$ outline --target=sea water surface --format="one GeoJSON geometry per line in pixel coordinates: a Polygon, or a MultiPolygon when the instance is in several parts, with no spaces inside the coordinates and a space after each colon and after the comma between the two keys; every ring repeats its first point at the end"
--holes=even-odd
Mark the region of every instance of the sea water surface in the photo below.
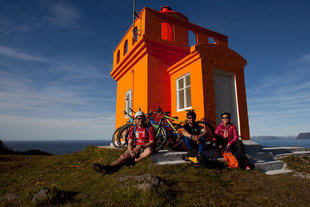
{"type": "MultiPolygon", "coordinates": [[[[25,151],[35,149],[41,150],[55,155],[59,155],[76,152],[81,151],[88,146],[106,146],[110,145],[111,141],[109,140],[84,140],[80,141],[74,140],[66,141],[3,141],[4,144],[9,148],[15,151],[25,151]]],[[[265,147],[282,147],[297,146],[304,147],[310,149],[310,139],[252,139],[253,141],[258,143],[265,147]]]]}
{"type": "Polygon", "coordinates": [[[4,145],[11,149],[11,150],[18,151],[23,151],[32,150],[34,149],[44,151],[55,155],[59,155],[76,152],[82,151],[84,149],[88,146],[106,146],[110,145],[111,141],[109,140],[68,140],[64,141],[3,141],[4,145]]]}
{"type": "Polygon", "coordinates": [[[310,149],[310,139],[251,139],[251,140],[260,144],[264,147],[284,147],[297,146],[306,148],[310,149]]]}

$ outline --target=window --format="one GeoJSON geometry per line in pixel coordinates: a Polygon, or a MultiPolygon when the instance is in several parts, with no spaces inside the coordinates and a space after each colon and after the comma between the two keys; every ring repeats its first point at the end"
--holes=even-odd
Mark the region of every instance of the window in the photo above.
{"type": "MultiPolygon", "coordinates": [[[[132,107],[132,89],[130,89],[130,90],[126,92],[125,99],[125,111],[130,115],[132,115],[132,111],[130,110],[132,107]]],[[[127,115],[124,117],[128,118],[129,116],[127,115]]]]}
{"type": "Polygon", "coordinates": [[[162,22],[161,25],[161,36],[162,34],[161,38],[164,40],[173,41],[173,29],[172,25],[166,22],[162,22]]]}
{"type": "Polygon", "coordinates": [[[191,100],[191,89],[190,74],[187,74],[181,77],[176,80],[177,106],[177,111],[189,109],[192,107],[191,100]]]}
{"type": "Polygon", "coordinates": [[[189,30],[188,31],[188,46],[190,47],[197,44],[197,37],[195,33],[193,31],[189,30]]]}
{"type": "Polygon", "coordinates": [[[128,41],[126,40],[124,44],[124,56],[127,52],[128,48],[128,41]]]}
{"type": "Polygon", "coordinates": [[[120,59],[120,51],[118,49],[117,56],[117,65],[119,63],[120,59]]]}
{"type": "Polygon", "coordinates": [[[211,44],[217,44],[217,42],[213,37],[209,37],[208,39],[208,43],[211,44]]]}
{"type": "Polygon", "coordinates": [[[138,33],[137,35],[138,30],[136,26],[134,29],[133,36],[133,43],[131,44],[133,44],[137,41],[138,37],[138,33]]]}

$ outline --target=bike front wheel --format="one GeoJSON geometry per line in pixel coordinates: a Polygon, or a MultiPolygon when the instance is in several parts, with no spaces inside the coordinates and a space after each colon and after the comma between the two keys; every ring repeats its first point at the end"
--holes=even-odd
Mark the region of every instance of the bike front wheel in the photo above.
{"type": "Polygon", "coordinates": [[[114,131],[114,132],[112,136],[112,143],[114,147],[119,148],[121,147],[119,146],[117,141],[118,139],[118,134],[121,129],[123,126],[119,127],[114,131]]]}
{"type": "Polygon", "coordinates": [[[163,148],[164,144],[165,145],[167,141],[167,135],[166,130],[162,127],[157,127],[155,131],[156,132],[155,135],[155,141],[156,145],[155,150],[156,152],[163,148]]]}
{"type": "Polygon", "coordinates": [[[124,148],[128,146],[129,131],[132,125],[128,125],[130,124],[123,126],[120,130],[117,137],[117,141],[118,145],[120,148],[124,148]]]}

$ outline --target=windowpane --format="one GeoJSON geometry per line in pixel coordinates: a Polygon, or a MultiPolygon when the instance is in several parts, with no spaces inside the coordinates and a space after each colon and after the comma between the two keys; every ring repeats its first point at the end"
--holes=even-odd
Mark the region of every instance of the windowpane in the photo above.
{"type": "Polygon", "coordinates": [[[186,108],[191,107],[191,88],[189,87],[185,89],[186,91],[186,108]]]}
{"type": "MultiPolygon", "coordinates": [[[[131,107],[132,109],[132,90],[130,90],[126,92],[125,99],[125,111],[130,115],[132,115],[132,113],[130,109],[131,107]]],[[[128,115],[125,116],[128,117],[128,115]]]]}
{"type": "Polygon", "coordinates": [[[177,99],[177,110],[182,110],[191,108],[192,105],[191,100],[191,88],[190,75],[189,73],[181,77],[176,80],[177,90],[176,89],[177,99]]]}
{"type": "Polygon", "coordinates": [[[180,90],[182,91],[179,91],[179,109],[183,109],[185,104],[184,103],[184,90],[180,90]]]}
{"type": "Polygon", "coordinates": [[[128,48],[128,41],[126,40],[124,44],[124,56],[127,52],[128,48]]]}
{"type": "Polygon", "coordinates": [[[171,24],[170,26],[170,24],[166,22],[162,22],[161,26],[162,38],[164,40],[173,41],[173,28],[171,24]]]}
{"type": "Polygon", "coordinates": [[[117,63],[119,63],[120,59],[120,51],[118,49],[117,56],[117,63]]]}
{"type": "Polygon", "coordinates": [[[180,89],[184,88],[183,78],[182,78],[178,80],[178,89],[180,89]]]}
{"type": "Polygon", "coordinates": [[[190,86],[190,76],[188,74],[185,78],[185,86],[190,86]]]}

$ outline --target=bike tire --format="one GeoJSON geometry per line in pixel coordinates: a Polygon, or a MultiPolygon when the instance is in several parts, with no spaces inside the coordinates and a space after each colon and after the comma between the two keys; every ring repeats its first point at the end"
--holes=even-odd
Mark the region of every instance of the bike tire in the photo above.
{"type": "Polygon", "coordinates": [[[117,137],[117,141],[119,148],[124,148],[128,146],[128,143],[129,131],[132,125],[128,124],[126,125],[124,125],[120,130],[117,137]]]}
{"type": "Polygon", "coordinates": [[[167,141],[167,135],[166,130],[162,127],[160,127],[155,129],[155,145],[156,143],[155,150],[156,152],[163,148],[164,144],[165,145],[167,141]]]}
{"type": "Polygon", "coordinates": [[[205,121],[197,121],[198,124],[202,124],[207,131],[209,133],[210,133],[211,136],[214,137],[215,131],[214,127],[209,123],[205,121]]]}
{"type": "Polygon", "coordinates": [[[117,148],[120,148],[120,146],[119,146],[117,141],[118,139],[118,137],[117,136],[120,130],[123,126],[119,127],[114,131],[114,132],[112,136],[112,145],[117,148]]]}

